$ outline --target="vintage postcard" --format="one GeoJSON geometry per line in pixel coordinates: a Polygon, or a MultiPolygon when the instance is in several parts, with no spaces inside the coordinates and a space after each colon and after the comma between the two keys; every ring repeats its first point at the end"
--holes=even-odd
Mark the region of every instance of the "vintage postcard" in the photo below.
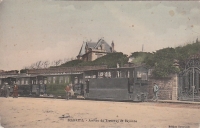
{"type": "Polygon", "coordinates": [[[200,128],[200,43],[199,39],[200,31],[200,1],[77,1],[55,0],[0,0],[0,111],[0,128],[59,128],[63,127],[70,128],[200,128]]]}

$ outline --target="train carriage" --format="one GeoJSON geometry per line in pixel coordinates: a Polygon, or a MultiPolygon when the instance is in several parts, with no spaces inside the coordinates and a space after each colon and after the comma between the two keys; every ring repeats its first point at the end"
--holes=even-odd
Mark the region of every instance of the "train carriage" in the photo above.
{"type": "Polygon", "coordinates": [[[13,91],[13,87],[15,82],[15,78],[14,78],[11,76],[5,76],[7,77],[0,78],[0,96],[5,96],[5,93],[3,93],[4,89],[3,91],[3,84],[4,86],[6,82],[10,87],[9,89],[10,91],[10,97],[12,95],[13,91]]]}
{"type": "Polygon", "coordinates": [[[78,72],[76,73],[72,73],[66,74],[68,73],[62,74],[52,74],[46,75],[47,79],[47,85],[46,83],[47,93],[48,95],[52,95],[57,98],[57,97],[61,97],[65,98],[66,94],[65,90],[64,90],[67,84],[68,86],[71,83],[73,85],[73,89],[76,95],[77,95],[81,94],[79,92],[79,88],[78,88],[80,83],[82,83],[82,73],[78,72]]]}
{"type": "Polygon", "coordinates": [[[55,97],[59,96],[65,98],[66,94],[64,90],[67,84],[72,84],[73,89],[75,97],[80,96],[84,97],[86,99],[108,100],[125,101],[143,101],[147,98],[148,78],[148,69],[143,66],[136,67],[129,67],[98,69],[87,70],[80,72],[74,72],[54,74],[20,74],[12,76],[7,76],[3,78],[0,78],[0,85],[2,86],[5,81],[12,86],[17,83],[19,89],[18,91],[20,96],[40,96],[46,94],[48,94],[45,96],[52,95],[55,97]]]}

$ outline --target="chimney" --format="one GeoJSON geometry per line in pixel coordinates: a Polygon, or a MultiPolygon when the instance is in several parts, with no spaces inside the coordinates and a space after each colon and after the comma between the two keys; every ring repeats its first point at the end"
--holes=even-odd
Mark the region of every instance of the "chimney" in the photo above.
{"type": "Polygon", "coordinates": [[[111,52],[114,52],[114,41],[112,41],[111,45],[112,49],[111,52]]]}

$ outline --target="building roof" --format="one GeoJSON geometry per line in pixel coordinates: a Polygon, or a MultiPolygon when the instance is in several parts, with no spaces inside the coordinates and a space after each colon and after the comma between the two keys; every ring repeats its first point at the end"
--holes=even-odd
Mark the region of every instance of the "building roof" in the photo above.
{"type": "Polygon", "coordinates": [[[85,50],[86,42],[83,42],[82,46],[79,52],[78,56],[83,56],[81,55],[85,54],[85,50]]]}
{"type": "Polygon", "coordinates": [[[88,44],[86,44],[89,48],[93,48],[97,45],[96,44],[95,42],[86,42],[88,44]]]}
{"type": "Polygon", "coordinates": [[[85,54],[85,47],[88,46],[88,48],[94,49],[98,49],[98,47],[99,47],[103,44],[104,44],[104,48],[105,52],[111,53],[112,51],[111,50],[111,46],[103,39],[99,39],[98,42],[90,42],[92,41],[83,42],[82,46],[79,52],[78,56],[81,56],[85,54]]]}
{"type": "Polygon", "coordinates": [[[107,53],[108,51],[109,53],[113,51],[111,51],[111,47],[104,39],[100,39],[97,43],[95,47],[94,48],[96,49],[103,44],[106,46],[104,47],[107,53]]]}

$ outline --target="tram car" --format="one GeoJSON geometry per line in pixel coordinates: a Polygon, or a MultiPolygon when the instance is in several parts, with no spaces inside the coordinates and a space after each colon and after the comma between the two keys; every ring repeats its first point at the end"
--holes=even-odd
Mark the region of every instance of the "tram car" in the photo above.
{"type": "Polygon", "coordinates": [[[11,77],[2,77],[4,78],[0,78],[0,96],[5,96],[5,93],[3,93],[4,91],[4,87],[6,82],[8,84],[10,88],[9,87],[10,93],[11,96],[13,92],[13,84],[15,79],[14,79],[11,77]]]}
{"type": "Polygon", "coordinates": [[[19,74],[15,76],[11,76],[0,79],[2,80],[1,84],[2,82],[2,87],[5,83],[9,83],[8,84],[10,87],[10,96],[12,96],[14,84],[15,86],[15,83],[18,87],[18,92],[19,96],[26,96],[30,95],[31,91],[31,88],[30,79],[33,78],[28,75],[24,74],[19,74]]]}
{"type": "Polygon", "coordinates": [[[75,95],[75,96],[80,95],[79,90],[79,86],[76,85],[80,85],[78,84],[82,83],[82,77],[83,77],[82,73],[72,73],[68,74],[54,74],[46,75],[47,82],[46,85],[46,93],[49,95],[51,95],[56,98],[60,97],[61,98],[65,98],[66,96],[65,87],[70,84],[74,85],[73,86],[73,88],[75,95]]]}
{"type": "Polygon", "coordinates": [[[65,98],[66,94],[64,88],[65,90],[66,85],[71,84],[73,85],[74,97],[80,96],[86,99],[103,100],[127,101],[144,101],[147,99],[148,79],[148,69],[142,65],[137,67],[130,67],[112,68],[93,70],[89,70],[81,72],[53,74],[20,74],[12,76],[7,76],[3,78],[0,78],[0,88],[6,81],[11,87],[11,96],[12,94],[12,87],[17,83],[18,87],[19,96],[29,96],[33,97],[38,96],[51,96],[56,97],[65,98]]]}
{"type": "Polygon", "coordinates": [[[147,99],[148,79],[148,69],[142,66],[138,67],[120,68],[113,68],[101,70],[94,70],[86,71],[84,72],[85,82],[85,90],[84,97],[87,99],[107,100],[126,101],[144,101],[147,99]]]}
{"type": "Polygon", "coordinates": [[[25,74],[19,74],[15,76],[6,77],[4,78],[0,78],[0,89],[6,82],[10,87],[10,95],[12,95],[14,85],[16,84],[18,87],[18,92],[19,96],[28,96],[33,97],[44,96],[44,95],[48,96],[50,95],[57,98],[58,97],[60,97],[65,98],[66,94],[65,90],[66,85],[72,84],[75,95],[76,96],[81,94],[79,90],[79,84],[82,83],[82,73],[72,73],[68,74],[45,74],[41,75],[25,74]]]}

